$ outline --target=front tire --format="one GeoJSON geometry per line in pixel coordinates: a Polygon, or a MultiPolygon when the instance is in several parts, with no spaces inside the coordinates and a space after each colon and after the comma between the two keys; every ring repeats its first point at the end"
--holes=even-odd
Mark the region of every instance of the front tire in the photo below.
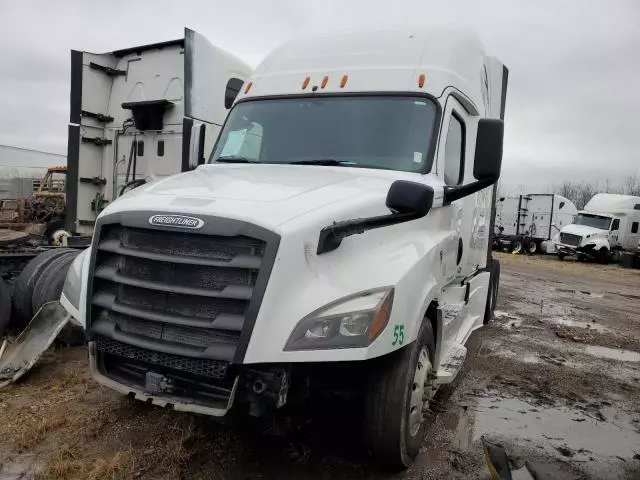
{"type": "Polygon", "coordinates": [[[384,466],[394,471],[400,471],[409,467],[420,450],[426,427],[423,413],[434,393],[432,376],[435,350],[434,334],[429,319],[425,317],[416,341],[399,350],[372,362],[370,377],[365,394],[365,440],[377,460],[384,466]]]}
{"type": "Polygon", "coordinates": [[[606,247],[602,247],[598,252],[597,259],[599,263],[604,264],[608,264],[610,259],[609,255],[609,251],[606,247]]]}

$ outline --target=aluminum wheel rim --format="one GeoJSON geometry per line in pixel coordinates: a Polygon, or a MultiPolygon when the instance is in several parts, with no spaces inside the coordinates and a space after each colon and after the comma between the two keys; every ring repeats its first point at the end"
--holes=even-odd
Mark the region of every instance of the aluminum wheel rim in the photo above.
{"type": "Polygon", "coordinates": [[[410,386],[411,391],[409,410],[409,434],[413,437],[417,434],[424,420],[423,413],[423,408],[426,400],[425,399],[426,384],[432,368],[427,348],[423,347],[420,352],[415,371],[412,384],[410,386]]]}

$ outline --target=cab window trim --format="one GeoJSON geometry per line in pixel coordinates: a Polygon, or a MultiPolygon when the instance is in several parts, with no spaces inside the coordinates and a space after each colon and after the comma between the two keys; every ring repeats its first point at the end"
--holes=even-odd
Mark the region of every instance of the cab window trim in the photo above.
{"type": "Polygon", "coordinates": [[[445,150],[444,153],[442,179],[447,186],[458,186],[462,184],[464,180],[466,161],[466,124],[463,118],[458,112],[456,108],[453,108],[449,120],[449,125],[447,129],[447,135],[444,141],[444,146],[445,150]],[[451,125],[451,121],[454,117],[460,124],[461,128],[461,148],[460,152],[458,181],[454,184],[447,184],[445,178],[447,155],[446,146],[449,135],[451,125]]]}

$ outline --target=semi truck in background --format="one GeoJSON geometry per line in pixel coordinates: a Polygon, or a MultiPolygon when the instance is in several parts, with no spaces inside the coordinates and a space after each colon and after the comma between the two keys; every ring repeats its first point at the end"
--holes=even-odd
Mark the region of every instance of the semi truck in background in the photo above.
{"type": "Polygon", "coordinates": [[[621,254],[637,256],[640,239],[640,197],[636,196],[604,193],[599,193],[594,196],[577,215],[573,223],[562,228],[556,242],[557,254],[560,259],[573,255],[580,259],[594,259],[604,263],[620,260],[621,254]]]}
{"type": "Polygon", "coordinates": [[[111,202],[127,191],[144,183],[185,171],[203,162],[209,154],[230,107],[252,69],[241,60],[213,45],[203,35],[186,28],[184,38],[155,44],[128,48],[102,54],[71,51],[71,93],[67,159],[69,171],[67,218],[66,226],[72,234],[91,235],[97,215],[111,202]]]}
{"type": "Polygon", "coordinates": [[[101,211],[121,195],[144,183],[186,171],[205,161],[234,100],[252,70],[246,63],[208,42],[203,35],[187,28],[183,38],[149,45],[137,46],[101,54],[71,50],[70,122],[68,128],[67,166],[48,173],[45,183],[50,189],[41,188],[33,197],[40,202],[62,204],[44,236],[53,238],[47,247],[40,246],[30,235],[4,235],[0,240],[0,336],[9,325],[16,330],[22,329],[43,304],[59,298],[66,273],[73,258],[90,243],[95,221],[101,211]],[[66,176],[64,190],[59,189],[60,182],[53,175],[66,176]],[[51,244],[62,244],[65,248],[49,248],[51,244]]]}
{"type": "MultiPolygon", "coordinates": [[[[464,362],[468,337],[491,318],[497,296],[500,268],[491,251],[496,184],[501,170],[503,127],[508,71],[498,59],[486,55],[476,36],[447,29],[432,28],[414,31],[357,32],[296,39],[271,53],[247,81],[234,103],[206,165],[194,148],[165,150],[166,160],[191,171],[143,185],[115,200],[117,191],[136,179],[116,167],[133,141],[155,138],[151,133],[124,139],[123,115],[110,122],[117,129],[106,135],[93,118],[91,138],[107,138],[120,153],[105,154],[105,146],[81,141],[76,144],[96,151],[84,161],[97,168],[80,173],[77,186],[85,191],[75,225],[97,216],[91,247],[73,259],[59,304],[87,333],[92,377],[107,387],[155,405],[220,417],[233,408],[254,414],[338,392],[362,399],[364,437],[378,460],[393,468],[405,469],[419,451],[426,425],[423,419],[436,388],[453,381],[464,362]],[[109,200],[100,211],[91,210],[86,202],[100,193],[109,200]],[[99,186],[117,172],[111,192],[99,186]],[[98,178],[96,182],[83,183],[80,178],[98,178]]],[[[82,67],[106,82],[111,76],[82,67]]],[[[144,147],[157,152],[157,139],[144,147]]],[[[83,132],[74,125],[70,130],[75,138],[83,132]]],[[[124,66],[102,63],[122,72],[124,66]]],[[[139,162],[139,179],[147,175],[139,162]]]]}
{"type": "Polygon", "coordinates": [[[549,253],[554,253],[549,246],[560,231],[562,227],[572,223],[578,209],[568,198],[555,194],[541,194],[529,193],[516,196],[498,197],[496,204],[496,212],[494,236],[494,245],[501,249],[505,248],[514,253],[526,252],[531,254],[542,251],[549,253]]]}

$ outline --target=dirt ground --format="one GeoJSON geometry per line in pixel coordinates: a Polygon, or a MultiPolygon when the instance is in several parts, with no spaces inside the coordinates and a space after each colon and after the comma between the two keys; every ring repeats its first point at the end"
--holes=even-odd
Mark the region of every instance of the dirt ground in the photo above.
{"type": "Polygon", "coordinates": [[[154,479],[204,478],[249,480],[330,478],[369,479],[489,478],[481,451],[480,436],[503,444],[518,466],[526,460],[549,462],[561,468],[571,478],[640,479],[640,271],[539,257],[499,255],[502,266],[501,287],[495,321],[472,337],[465,371],[452,387],[439,392],[430,430],[416,464],[405,474],[389,475],[377,469],[357,439],[357,412],[338,406],[319,406],[311,416],[267,425],[238,420],[224,426],[205,418],[164,410],[124,398],[95,384],[88,376],[86,353],[82,347],[48,352],[25,380],[0,392],[0,480],[23,478],[154,479]]]}

